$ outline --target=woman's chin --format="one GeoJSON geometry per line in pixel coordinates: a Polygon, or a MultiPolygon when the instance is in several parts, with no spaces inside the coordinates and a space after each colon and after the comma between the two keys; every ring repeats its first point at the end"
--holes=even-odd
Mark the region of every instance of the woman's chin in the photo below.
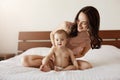
{"type": "Polygon", "coordinates": [[[80,29],[82,30],[78,30],[78,32],[83,32],[88,30],[85,29],[80,29]]]}

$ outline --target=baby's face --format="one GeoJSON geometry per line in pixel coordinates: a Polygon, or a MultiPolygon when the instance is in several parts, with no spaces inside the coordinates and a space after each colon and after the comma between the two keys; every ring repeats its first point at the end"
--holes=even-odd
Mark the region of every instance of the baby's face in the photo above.
{"type": "Polygon", "coordinates": [[[62,34],[57,34],[57,32],[54,36],[55,40],[55,45],[58,47],[66,46],[67,40],[67,39],[66,35],[62,34]]]}

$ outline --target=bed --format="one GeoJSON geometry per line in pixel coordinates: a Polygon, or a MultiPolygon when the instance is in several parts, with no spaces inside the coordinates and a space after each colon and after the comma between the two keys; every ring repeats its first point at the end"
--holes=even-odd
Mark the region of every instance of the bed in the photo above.
{"type": "Polygon", "coordinates": [[[19,36],[18,41],[19,39],[18,46],[18,55],[17,55],[14,57],[6,60],[0,61],[0,80],[120,80],[120,41],[120,30],[101,30],[100,33],[99,33],[103,40],[102,45],[103,46],[99,49],[93,49],[95,50],[90,49],[87,54],[83,57],[81,58],[77,58],[79,61],[79,59],[89,61],[93,66],[93,68],[84,70],[77,70],[63,71],[57,72],[53,70],[49,72],[43,72],[41,71],[37,68],[27,67],[23,67],[21,63],[21,58],[26,55],[32,55],[34,54],[39,55],[43,55],[43,56],[47,55],[48,52],[51,46],[50,39],[49,37],[50,31],[46,31],[32,32],[33,31],[25,32],[19,32],[19,36]]]}

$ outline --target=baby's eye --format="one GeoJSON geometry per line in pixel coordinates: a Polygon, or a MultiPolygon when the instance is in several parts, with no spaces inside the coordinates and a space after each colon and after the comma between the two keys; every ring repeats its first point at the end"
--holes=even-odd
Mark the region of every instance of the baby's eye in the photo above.
{"type": "Polygon", "coordinates": [[[58,39],[55,40],[58,41],[58,39]]]}
{"type": "Polygon", "coordinates": [[[64,39],[61,39],[61,41],[64,41],[64,39]]]}

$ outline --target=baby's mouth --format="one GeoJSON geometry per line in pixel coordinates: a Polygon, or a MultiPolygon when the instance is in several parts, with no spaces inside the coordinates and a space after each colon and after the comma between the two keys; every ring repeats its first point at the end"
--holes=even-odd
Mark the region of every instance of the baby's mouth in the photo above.
{"type": "Polygon", "coordinates": [[[63,44],[59,44],[57,45],[61,45],[63,44]]]}

